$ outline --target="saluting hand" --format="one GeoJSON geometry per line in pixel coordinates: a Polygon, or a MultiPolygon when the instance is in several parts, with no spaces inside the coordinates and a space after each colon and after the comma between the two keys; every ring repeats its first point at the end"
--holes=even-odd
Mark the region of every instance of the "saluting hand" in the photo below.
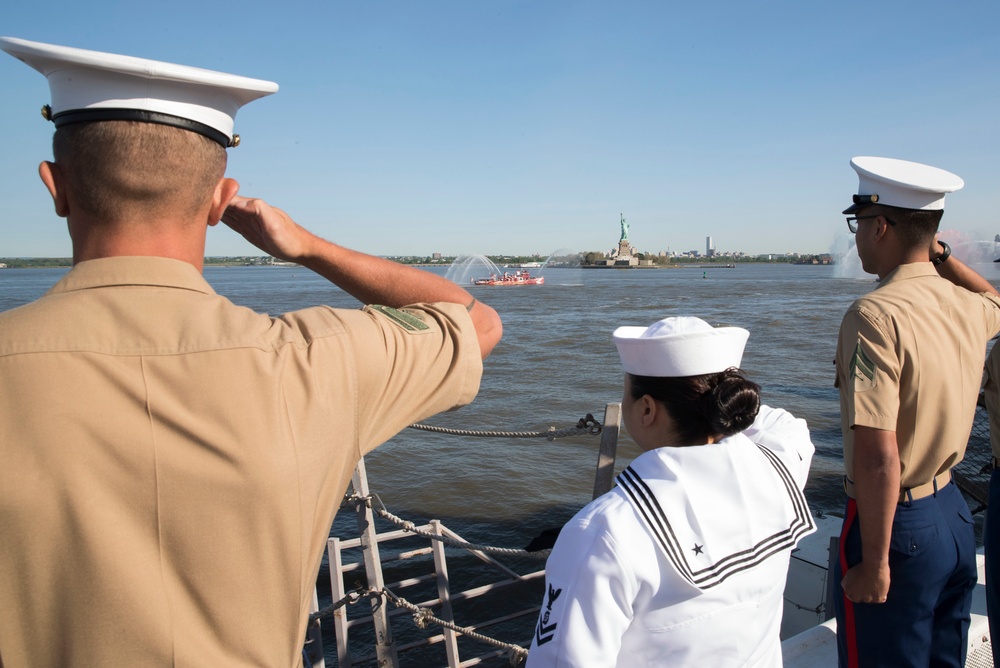
{"type": "Polygon", "coordinates": [[[845,597],[853,603],[884,603],[887,599],[887,595],[890,584],[890,574],[888,564],[884,563],[871,566],[863,560],[843,575],[841,584],[845,597]]]}
{"type": "Polygon", "coordinates": [[[222,216],[222,222],[240,234],[252,244],[261,250],[277,258],[288,261],[298,261],[307,255],[312,244],[316,237],[311,233],[297,224],[283,210],[271,206],[262,200],[235,196],[222,216]]]}

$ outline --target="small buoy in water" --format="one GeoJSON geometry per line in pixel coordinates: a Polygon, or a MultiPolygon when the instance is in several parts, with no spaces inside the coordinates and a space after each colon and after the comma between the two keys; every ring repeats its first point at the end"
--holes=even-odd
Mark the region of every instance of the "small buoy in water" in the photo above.
{"type": "Polygon", "coordinates": [[[707,278],[707,271],[703,271],[703,279],[707,278]]]}

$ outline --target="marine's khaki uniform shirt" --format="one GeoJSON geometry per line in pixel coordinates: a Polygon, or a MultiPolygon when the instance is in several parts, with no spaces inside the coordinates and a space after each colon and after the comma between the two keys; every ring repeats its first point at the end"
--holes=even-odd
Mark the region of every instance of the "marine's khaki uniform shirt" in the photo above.
{"type": "Polygon", "coordinates": [[[874,291],[856,300],[845,315],[841,326],[836,357],[837,381],[840,391],[845,470],[849,481],[853,481],[854,426],[858,425],[896,432],[901,468],[901,488],[906,489],[925,484],[961,461],[969,438],[982,377],[986,344],[1000,329],[1000,298],[967,291],[938,276],[931,262],[901,265],[885,277],[874,291]]]}
{"type": "Polygon", "coordinates": [[[192,265],[164,258],[111,258],[80,263],[39,301],[0,314],[0,662],[4,666],[298,666],[309,605],[329,528],[358,458],[412,422],[474,399],[483,369],[475,331],[464,306],[446,304],[411,306],[406,312],[312,308],[272,318],[235,305],[215,293],[192,265]]]}

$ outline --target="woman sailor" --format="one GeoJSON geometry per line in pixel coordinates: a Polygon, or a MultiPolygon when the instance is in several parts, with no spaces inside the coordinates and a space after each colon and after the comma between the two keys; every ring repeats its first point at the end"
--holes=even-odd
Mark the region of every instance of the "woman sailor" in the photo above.
{"type": "Polygon", "coordinates": [[[625,373],[622,409],[625,429],[644,452],[617,477],[617,486],[582,509],[562,530],[547,563],[546,590],[527,666],[714,666],[781,666],[779,635],[784,587],[790,552],[800,538],[816,529],[802,492],[814,450],[805,422],[782,410],[760,405],[759,388],[738,370],[749,332],[738,327],[713,327],[696,317],[673,317],[646,327],[619,327],[613,335],[625,373]]]}

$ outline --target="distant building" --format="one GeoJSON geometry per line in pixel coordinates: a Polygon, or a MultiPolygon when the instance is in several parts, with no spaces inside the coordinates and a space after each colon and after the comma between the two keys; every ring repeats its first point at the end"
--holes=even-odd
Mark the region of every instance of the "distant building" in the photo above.
{"type": "Polygon", "coordinates": [[[432,260],[438,260],[438,261],[442,259],[442,253],[438,252],[436,252],[432,254],[432,260]]]}
{"type": "Polygon", "coordinates": [[[712,237],[708,236],[706,239],[706,251],[705,255],[708,257],[713,257],[715,254],[715,248],[712,237]]]}

